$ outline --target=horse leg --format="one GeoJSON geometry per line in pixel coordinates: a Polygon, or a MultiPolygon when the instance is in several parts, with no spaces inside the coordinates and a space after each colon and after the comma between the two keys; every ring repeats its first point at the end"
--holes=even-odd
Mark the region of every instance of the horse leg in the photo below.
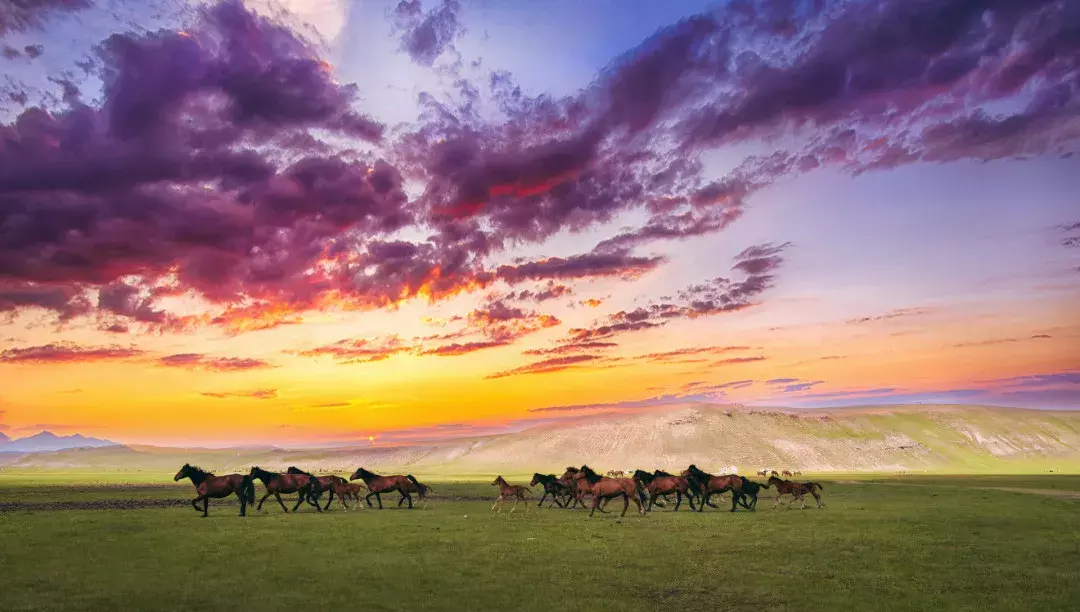
{"type": "Polygon", "coordinates": [[[376,492],[375,494],[378,505],[380,510],[384,508],[383,507],[381,500],[381,494],[380,492],[376,492]]]}
{"type": "Polygon", "coordinates": [[[811,492],[815,499],[818,505],[818,508],[824,507],[825,505],[819,494],[815,491],[811,491],[811,492]]]}
{"type": "Polygon", "coordinates": [[[201,509],[199,506],[199,502],[201,498],[201,496],[198,497],[194,499],[193,499],[191,503],[196,511],[201,511],[201,509]]]}
{"type": "Polygon", "coordinates": [[[594,496],[592,508],[589,515],[589,518],[593,517],[593,514],[597,508],[599,504],[600,499],[599,496],[594,496]]]}
{"type": "MultiPolygon", "coordinates": [[[[625,516],[629,505],[629,496],[624,492],[622,495],[624,503],[624,507],[622,513],[620,514],[620,518],[625,516]]],[[[640,501],[635,498],[635,500],[639,505],[640,501]]]]}
{"type": "Polygon", "coordinates": [[[707,504],[709,506],[709,493],[703,491],[701,499],[698,506],[698,512],[702,512],[707,504]]]}
{"type": "Polygon", "coordinates": [[[682,499],[682,495],[680,491],[676,490],[676,502],[674,507],[674,511],[677,512],[681,504],[682,499]]]}
{"type": "Polygon", "coordinates": [[[241,517],[246,516],[246,499],[243,493],[243,489],[236,489],[235,493],[239,500],[241,505],[240,514],[241,517]]]}
{"type": "Polygon", "coordinates": [[[649,498],[649,503],[647,507],[647,511],[652,511],[653,508],[656,500],[658,496],[654,493],[650,493],[649,498]]]}
{"type": "MultiPolygon", "coordinates": [[[[293,509],[294,514],[298,508],[306,500],[310,504],[311,502],[307,494],[302,491],[298,491],[298,499],[296,504],[293,509]]],[[[317,503],[315,507],[319,507],[317,503]]]]}
{"type": "Polygon", "coordinates": [[[334,497],[334,493],[333,489],[330,489],[329,496],[328,500],[324,508],[324,510],[329,510],[332,501],[333,501],[334,497]]]}
{"type": "Polygon", "coordinates": [[[408,508],[411,509],[413,508],[413,502],[412,498],[411,493],[406,493],[406,499],[408,502],[408,508]]]}
{"type": "Polygon", "coordinates": [[[284,512],[288,513],[288,509],[287,508],[284,504],[279,492],[275,491],[274,496],[281,506],[284,512]]]}
{"type": "Polygon", "coordinates": [[[736,512],[737,505],[740,499],[740,494],[733,490],[732,493],[732,497],[731,512],[736,512]]]}
{"type": "Polygon", "coordinates": [[[208,514],[208,496],[204,495],[201,495],[193,501],[196,510],[203,512],[203,517],[206,517],[208,514]],[[203,500],[203,507],[199,509],[198,502],[203,500]]]}
{"type": "Polygon", "coordinates": [[[260,512],[264,501],[268,498],[269,498],[272,493],[268,491],[260,501],[257,507],[257,511],[260,512]]]}
{"type": "Polygon", "coordinates": [[[518,505],[521,500],[521,498],[517,496],[515,496],[515,503],[510,513],[512,514],[516,509],[518,505]]]}

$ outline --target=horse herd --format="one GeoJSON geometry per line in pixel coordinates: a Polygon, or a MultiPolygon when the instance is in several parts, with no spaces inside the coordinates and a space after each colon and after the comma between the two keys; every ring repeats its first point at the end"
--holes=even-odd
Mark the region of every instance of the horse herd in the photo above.
{"type": "Polygon", "coordinates": [[[198,496],[190,503],[207,517],[209,498],[224,498],[234,494],[240,500],[240,516],[246,516],[247,505],[255,504],[255,480],[263,482],[266,493],[259,501],[256,510],[260,511],[264,503],[272,494],[285,512],[289,511],[281,498],[282,494],[298,493],[299,497],[292,510],[296,512],[300,505],[306,501],[320,512],[328,508],[336,495],[343,508],[348,511],[347,499],[351,498],[359,502],[359,494],[365,486],[368,492],[364,499],[368,506],[372,506],[370,499],[373,495],[382,510],[381,494],[395,492],[402,494],[397,506],[407,501],[409,509],[413,507],[412,493],[416,493],[422,501],[432,489],[421,483],[412,475],[380,476],[360,467],[347,479],[336,475],[316,476],[295,467],[289,467],[285,473],[270,472],[254,465],[248,474],[231,474],[219,476],[186,463],[173,478],[176,482],[188,477],[194,485],[198,496]],[[330,492],[325,507],[320,507],[319,498],[323,492],[330,492]],[[349,482],[361,479],[364,484],[349,482]]]}
{"type": "MultiPolygon", "coordinates": [[[[669,495],[675,495],[674,512],[678,510],[685,496],[692,510],[703,511],[705,506],[719,507],[709,500],[716,494],[723,502],[723,493],[731,492],[731,513],[739,506],[751,511],[755,510],[760,489],[775,488],[777,506],[784,494],[806,507],[805,494],[813,496],[819,508],[825,505],[819,493],[823,487],[817,482],[794,482],[782,479],[774,471],[766,483],[757,483],[737,474],[714,475],[703,471],[692,464],[677,476],[658,469],[652,472],[636,469],[631,477],[603,477],[587,466],[568,467],[562,476],[535,473],[529,486],[543,485],[544,492],[536,506],[541,507],[550,494],[553,505],[569,509],[586,506],[586,498],[591,497],[590,518],[597,509],[606,514],[605,506],[610,500],[622,498],[624,506],[620,515],[624,517],[632,500],[641,514],[671,502],[669,495]]],[[[247,505],[255,504],[257,479],[263,483],[266,492],[255,507],[258,512],[269,496],[274,496],[285,512],[289,511],[280,495],[298,493],[298,498],[291,511],[296,512],[305,501],[321,512],[329,508],[336,495],[343,509],[348,510],[347,498],[360,502],[360,493],[365,487],[368,492],[362,500],[371,508],[373,496],[382,510],[381,493],[400,493],[399,507],[406,502],[412,509],[414,493],[425,502],[432,488],[421,483],[411,474],[382,476],[359,467],[348,479],[336,475],[318,476],[291,466],[284,473],[272,472],[253,465],[248,474],[216,475],[186,463],[175,475],[174,480],[190,479],[198,493],[191,505],[207,517],[210,498],[225,498],[234,494],[240,501],[240,516],[246,516],[247,505]],[[325,507],[319,505],[319,497],[325,492],[329,493],[325,507]],[[361,480],[363,484],[351,482],[361,480]]],[[[500,512],[506,500],[514,498],[513,513],[521,501],[528,503],[526,493],[532,493],[527,486],[510,484],[500,475],[491,484],[499,488],[499,495],[491,509],[500,512]]]]}
{"type": "MultiPolygon", "coordinates": [[[[718,507],[709,500],[714,494],[722,498],[723,493],[731,491],[731,513],[740,505],[751,512],[756,509],[758,495],[761,489],[775,488],[778,506],[783,495],[791,495],[793,501],[800,501],[805,510],[805,494],[815,497],[819,509],[825,505],[819,493],[824,488],[817,482],[794,482],[779,478],[775,470],[765,484],[755,482],[737,474],[715,475],[705,472],[692,464],[677,476],[661,470],[650,472],[638,469],[629,477],[615,477],[601,476],[585,464],[580,468],[568,467],[562,476],[534,473],[530,486],[543,485],[544,491],[537,506],[541,506],[550,494],[553,504],[563,508],[585,507],[585,497],[592,496],[590,518],[597,509],[605,513],[604,506],[609,500],[621,498],[624,504],[621,516],[625,516],[630,502],[634,502],[640,514],[644,514],[656,505],[663,507],[662,499],[670,503],[669,495],[675,495],[676,501],[673,510],[677,511],[685,496],[692,510],[702,512],[705,506],[718,507]]],[[[499,487],[499,495],[491,510],[501,512],[506,499],[514,498],[513,513],[520,502],[526,501],[526,492],[532,492],[525,485],[510,485],[501,475],[491,485],[499,487]]]]}

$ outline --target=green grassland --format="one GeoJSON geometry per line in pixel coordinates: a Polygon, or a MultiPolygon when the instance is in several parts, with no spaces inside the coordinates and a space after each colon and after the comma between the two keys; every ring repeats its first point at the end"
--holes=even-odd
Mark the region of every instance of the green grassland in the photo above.
{"type": "Polygon", "coordinates": [[[863,610],[871,609],[1068,610],[1080,608],[1080,584],[1069,578],[1080,564],[1080,476],[822,476],[827,509],[773,510],[770,497],[763,497],[757,512],[653,512],[646,516],[607,514],[588,519],[587,512],[537,508],[492,514],[490,480],[432,482],[436,493],[427,509],[398,510],[394,494],[383,499],[389,509],[319,513],[308,507],[287,516],[274,504],[241,520],[234,502],[212,501],[208,520],[184,504],[194,495],[190,483],[172,484],[171,474],[79,472],[56,474],[31,472],[0,474],[0,565],[4,572],[0,610],[140,610],[277,609],[452,610],[646,609],[863,610]],[[176,500],[176,506],[127,509],[82,509],[72,502],[176,500]],[[75,509],[53,509],[58,502],[75,509]]]}

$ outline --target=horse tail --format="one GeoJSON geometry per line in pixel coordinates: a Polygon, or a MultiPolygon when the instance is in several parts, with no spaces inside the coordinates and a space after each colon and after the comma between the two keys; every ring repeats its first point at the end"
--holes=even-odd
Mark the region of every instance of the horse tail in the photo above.
{"type": "Polygon", "coordinates": [[[810,482],[811,488],[812,489],[816,486],[819,490],[823,490],[823,486],[819,483],[815,482],[810,482]]]}
{"type": "Polygon", "coordinates": [[[410,474],[405,477],[415,485],[418,491],[419,496],[422,500],[425,497],[428,490],[428,487],[419,482],[413,475],[410,474]]]}
{"type": "Polygon", "coordinates": [[[243,475],[241,483],[241,493],[242,497],[246,498],[246,503],[251,504],[255,504],[255,488],[253,479],[248,475],[243,475]]]}

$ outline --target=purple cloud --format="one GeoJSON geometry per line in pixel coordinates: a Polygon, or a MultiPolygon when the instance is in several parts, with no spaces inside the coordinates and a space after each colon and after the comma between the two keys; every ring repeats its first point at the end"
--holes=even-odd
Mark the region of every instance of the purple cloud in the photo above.
{"type": "Polygon", "coordinates": [[[47,364],[84,363],[106,361],[123,361],[143,355],[144,351],[130,347],[113,346],[103,347],[87,347],[68,342],[58,342],[45,345],[20,348],[13,348],[0,351],[0,363],[17,364],[47,364]]]}
{"type": "Polygon", "coordinates": [[[443,0],[442,4],[425,14],[419,0],[401,0],[392,12],[394,23],[401,35],[401,47],[417,63],[426,66],[431,66],[439,56],[453,47],[453,41],[465,31],[458,21],[460,5],[456,0],[443,0]]]}

